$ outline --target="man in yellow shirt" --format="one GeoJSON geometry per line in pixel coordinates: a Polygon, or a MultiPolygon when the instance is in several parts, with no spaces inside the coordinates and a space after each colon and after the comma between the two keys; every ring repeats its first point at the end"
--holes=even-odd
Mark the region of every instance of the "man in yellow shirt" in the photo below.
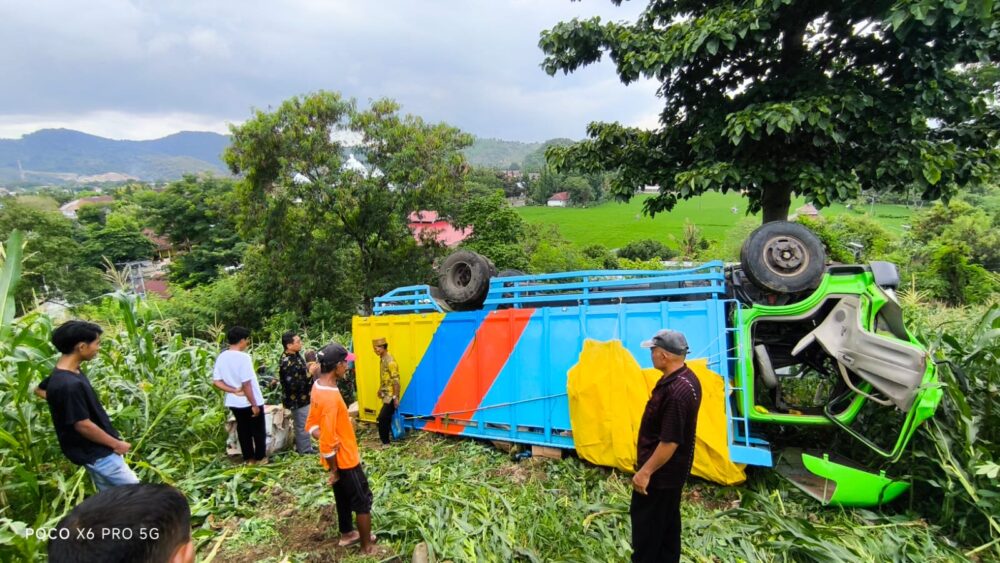
{"type": "Polygon", "coordinates": [[[341,537],[338,546],[352,545],[360,541],[362,554],[375,554],[374,537],[371,533],[371,509],[373,496],[361,465],[356,436],[349,417],[347,407],[337,385],[347,372],[348,362],[355,358],[340,344],[333,343],[325,346],[317,355],[321,373],[311,390],[311,407],[306,425],[311,435],[319,441],[319,450],[322,464],[329,472],[328,482],[333,488],[341,537]],[[358,530],[354,530],[352,523],[352,513],[356,514],[358,530]]]}
{"type": "Polygon", "coordinates": [[[391,427],[393,417],[399,404],[400,388],[399,368],[395,360],[388,352],[388,344],[386,338],[378,338],[373,340],[373,350],[380,358],[380,387],[377,395],[383,401],[383,406],[377,418],[378,428],[380,439],[383,445],[389,445],[392,436],[391,427]]]}

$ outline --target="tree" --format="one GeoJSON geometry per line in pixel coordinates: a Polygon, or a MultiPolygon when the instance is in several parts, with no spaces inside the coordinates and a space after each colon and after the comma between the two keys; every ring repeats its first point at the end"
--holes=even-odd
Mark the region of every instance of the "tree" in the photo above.
{"type": "MultiPolygon", "coordinates": [[[[399,105],[390,100],[377,100],[366,110],[359,110],[354,102],[329,91],[290,98],[272,112],[257,111],[245,124],[231,127],[232,143],[223,156],[233,172],[244,176],[238,189],[240,212],[239,228],[246,238],[255,242],[268,261],[292,252],[313,268],[312,276],[325,282],[326,294],[341,290],[337,284],[351,277],[359,284],[365,309],[370,311],[375,297],[402,283],[416,283],[430,276],[430,256],[436,249],[417,246],[407,226],[408,213],[448,205],[463,188],[463,177],[467,167],[459,150],[471,144],[471,137],[445,124],[428,124],[418,117],[399,115],[399,105]],[[343,157],[349,147],[359,164],[343,157]],[[326,280],[317,266],[339,278],[326,280]],[[325,260],[327,255],[345,260],[341,263],[325,260]],[[346,148],[344,138],[352,138],[356,144],[346,148]],[[333,254],[342,249],[349,249],[353,255],[333,254]],[[308,229],[308,238],[298,231],[308,229]]],[[[269,274],[279,278],[287,273],[273,268],[269,274]]]]}
{"type": "Polygon", "coordinates": [[[6,240],[10,232],[16,229],[26,233],[26,242],[22,276],[15,299],[21,312],[29,308],[36,298],[41,301],[50,298],[59,298],[75,305],[108,289],[102,279],[100,270],[88,264],[83,248],[77,239],[81,238],[73,223],[58,212],[45,211],[22,205],[17,198],[5,198],[0,206],[0,240],[6,240]]]}
{"type": "Polygon", "coordinates": [[[573,205],[585,206],[594,199],[594,191],[587,179],[580,176],[572,176],[567,178],[563,185],[563,189],[569,193],[570,201],[573,205]]]}
{"type": "Polygon", "coordinates": [[[808,2],[804,0],[726,0],[719,2],[651,2],[635,23],[603,23],[597,18],[564,22],[541,34],[540,46],[546,56],[542,65],[547,73],[572,72],[609,54],[626,85],[643,77],[659,80],[665,103],[658,130],[649,131],[609,123],[590,123],[587,140],[567,148],[551,147],[546,154],[548,162],[560,170],[617,171],[610,188],[618,199],[627,200],[644,185],[660,185],[660,194],[644,203],[647,214],[670,210],[679,201],[713,190],[742,192],[749,200],[749,212],[763,211],[763,222],[786,219],[793,192],[821,206],[856,196],[864,188],[904,191],[914,185],[925,200],[951,197],[959,186],[983,180],[998,169],[1000,130],[990,82],[966,71],[990,63],[1000,47],[1000,5],[990,0],[936,2],[931,0],[808,2]]]}
{"type": "Polygon", "coordinates": [[[96,225],[99,227],[104,225],[110,209],[109,205],[94,204],[82,205],[77,211],[76,216],[78,222],[82,225],[96,225]]]}
{"type": "Polygon", "coordinates": [[[487,196],[471,198],[465,205],[459,219],[458,224],[472,226],[473,235],[464,241],[462,246],[489,257],[500,270],[511,269],[527,270],[528,266],[528,259],[521,245],[525,231],[524,221],[506,201],[502,191],[498,190],[487,196]]]}
{"type": "Polygon", "coordinates": [[[137,193],[135,198],[148,213],[150,224],[157,232],[167,237],[174,246],[182,252],[170,265],[170,281],[187,288],[208,283],[215,279],[224,268],[240,265],[247,244],[241,240],[237,228],[237,217],[239,210],[234,181],[212,177],[196,177],[188,174],[182,179],[172,183],[162,192],[145,191],[137,193]]]}

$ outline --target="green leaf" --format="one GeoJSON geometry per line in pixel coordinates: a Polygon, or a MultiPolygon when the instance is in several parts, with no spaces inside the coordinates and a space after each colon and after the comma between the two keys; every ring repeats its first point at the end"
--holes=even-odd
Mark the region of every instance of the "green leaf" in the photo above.
{"type": "Polygon", "coordinates": [[[1,256],[4,260],[0,275],[0,340],[7,340],[15,314],[15,294],[21,274],[23,250],[25,242],[23,233],[15,229],[10,234],[7,241],[6,247],[1,256]]]}
{"type": "Polygon", "coordinates": [[[923,176],[929,184],[934,185],[940,181],[942,174],[942,172],[935,162],[931,161],[927,161],[924,165],[923,170],[923,176]]]}
{"type": "Polygon", "coordinates": [[[719,45],[718,39],[713,38],[707,42],[706,47],[707,51],[712,55],[717,54],[719,45]]]}

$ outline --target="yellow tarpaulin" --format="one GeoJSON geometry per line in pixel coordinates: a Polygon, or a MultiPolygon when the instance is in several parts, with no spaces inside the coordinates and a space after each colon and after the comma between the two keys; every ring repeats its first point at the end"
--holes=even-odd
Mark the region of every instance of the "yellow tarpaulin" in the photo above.
{"type": "MultiPolygon", "coordinates": [[[[595,464],[614,467],[630,472],[634,471],[638,430],[646,403],[656,382],[663,374],[654,368],[643,369],[618,340],[603,342],[587,339],[576,365],[569,370],[567,384],[570,414],[575,446],[580,457],[595,464]]],[[[733,463],[728,454],[724,390],[724,384],[720,375],[708,369],[706,358],[689,360],[687,364],[697,376],[701,384],[703,397],[699,411],[696,433],[695,458],[691,474],[725,485],[739,484],[745,481],[744,466],[733,463]]]]}

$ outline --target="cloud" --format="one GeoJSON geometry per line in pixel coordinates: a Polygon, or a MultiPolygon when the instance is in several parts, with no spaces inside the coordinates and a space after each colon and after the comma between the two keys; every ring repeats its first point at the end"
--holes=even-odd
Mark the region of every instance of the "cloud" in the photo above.
{"type": "Polygon", "coordinates": [[[476,135],[530,141],[558,137],[581,137],[588,121],[603,120],[637,123],[661,107],[652,84],[642,82],[623,87],[607,61],[568,75],[547,76],[538,66],[544,57],[537,45],[539,33],[566,19],[599,15],[604,19],[634,19],[642,6],[634,1],[617,8],[605,2],[503,0],[339,2],[324,0],[235,0],[158,2],[151,0],[54,0],[19,4],[0,2],[0,70],[7,86],[0,94],[0,137],[38,123],[96,127],[118,138],[137,138],[152,131],[170,130],[170,123],[204,125],[217,131],[218,124],[247,118],[251,108],[272,108],[288,97],[322,89],[337,90],[364,103],[373,98],[390,97],[403,104],[403,110],[431,121],[446,121],[476,135]]]}

